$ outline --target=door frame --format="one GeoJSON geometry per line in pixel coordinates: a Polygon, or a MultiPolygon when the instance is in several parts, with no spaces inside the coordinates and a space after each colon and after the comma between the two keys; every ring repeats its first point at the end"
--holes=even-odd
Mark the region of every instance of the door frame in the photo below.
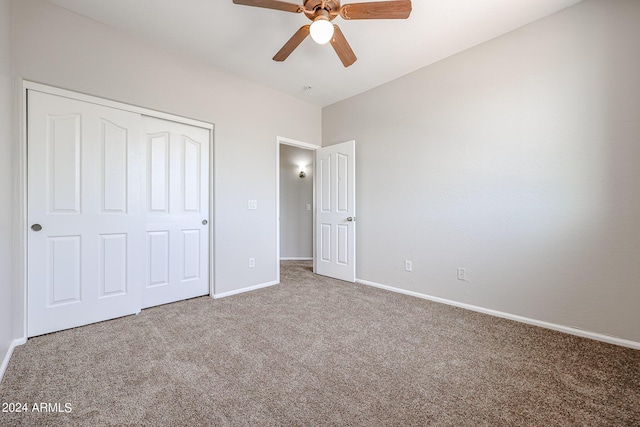
{"type": "Polygon", "coordinates": [[[17,336],[22,337],[18,341],[24,344],[28,336],[27,326],[28,282],[28,234],[27,225],[28,215],[27,146],[28,142],[27,127],[28,108],[27,93],[31,90],[140,114],[143,115],[199,127],[209,130],[209,225],[209,291],[209,295],[213,298],[215,291],[214,273],[215,269],[215,220],[214,153],[215,149],[214,138],[215,125],[211,123],[123,103],[30,81],[22,79],[22,83],[19,109],[20,113],[20,131],[18,147],[14,155],[14,164],[17,168],[16,179],[17,193],[14,234],[13,240],[17,255],[14,261],[18,272],[14,280],[15,287],[14,306],[21,308],[22,312],[16,314],[15,319],[22,319],[22,325],[15,325],[14,330],[17,336]]]}
{"type": "Polygon", "coordinates": [[[316,220],[315,203],[315,153],[321,146],[300,141],[284,137],[278,136],[276,138],[276,255],[276,282],[280,284],[280,278],[281,274],[280,269],[280,185],[280,145],[287,145],[309,150],[313,152],[314,165],[312,174],[306,176],[311,178],[313,191],[312,200],[312,226],[313,262],[313,271],[316,272],[315,224],[316,220]]]}

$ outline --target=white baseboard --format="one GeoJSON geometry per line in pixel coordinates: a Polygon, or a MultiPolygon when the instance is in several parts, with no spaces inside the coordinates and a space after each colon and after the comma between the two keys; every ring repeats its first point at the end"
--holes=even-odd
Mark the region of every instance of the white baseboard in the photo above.
{"type": "Polygon", "coordinates": [[[516,321],[566,333],[573,335],[617,345],[634,349],[640,349],[640,342],[633,341],[571,327],[538,320],[499,311],[446,299],[416,292],[393,287],[365,280],[356,279],[357,283],[424,299],[457,307],[490,315],[516,321]]]}
{"type": "Polygon", "coordinates": [[[267,287],[279,284],[279,281],[273,281],[268,283],[260,284],[227,292],[215,294],[215,293],[211,296],[215,299],[217,299],[230,296],[247,292],[267,287]]]}
{"type": "Polygon", "coordinates": [[[280,261],[311,261],[314,259],[311,257],[282,257],[281,256],[280,261]]]}
{"type": "Polygon", "coordinates": [[[17,339],[12,341],[4,356],[2,360],[2,364],[0,366],[0,382],[1,382],[8,366],[9,361],[16,346],[24,344],[27,340],[24,338],[20,338],[22,339],[17,339]]]}

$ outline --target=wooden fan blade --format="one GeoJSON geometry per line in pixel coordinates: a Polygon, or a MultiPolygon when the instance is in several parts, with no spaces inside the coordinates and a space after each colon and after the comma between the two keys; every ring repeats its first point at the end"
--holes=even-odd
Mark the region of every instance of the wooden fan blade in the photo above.
{"type": "Polygon", "coordinates": [[[390,1],[370,2],[349,4],[343,5],[340,9],[340,14],[343,19],[405,19],[409,17],[412,7],[410,0],[400,0],[396,1],[390,1]]]}
{"type": "Polygon", "coordinates": [[[234,4],[244,5],[278,10],[296,13],[299,13],[303,11],[302,6],[275,0],[233,0],[234,4]]]}
{"type": "Polygon", "coordinates": [[[310,33],[310,25],[305,25],[298,30],[285,44],[280,50],[273,58],[274,61],[282,62],[288,58],[288,57],[297,47],[310,33]]]}
{"type": "Polygon", "coordinates": [[[334,24],[334,34],[331,40],[331,44],[340,59],[345,67],[348,67],[354,63],[357,59],[354,53],[346,39],[338,26],[334,24]]]}

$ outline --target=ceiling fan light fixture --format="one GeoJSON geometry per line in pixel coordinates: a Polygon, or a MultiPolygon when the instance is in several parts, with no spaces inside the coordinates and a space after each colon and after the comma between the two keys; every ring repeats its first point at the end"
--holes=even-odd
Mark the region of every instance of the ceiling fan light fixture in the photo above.
{"type": "Polygon", "coordinates": [[[302,0],[303,4],[299,5],[280,0],[233,0],[233,3],[238,4],[295,13],[302,13],[313,22],[299,28],[274,56],[273,60],[279,62],[285,61],[294,50],[310,35],[315,42],[322,45],[330,42],[335,52],[344,66],[349,67],[358,60],[338,25],[331,24],[334,18],[341,17],[345,20],[390,19],[405,19],[410,16],[412,9],[412,0],[393,0],[367,1],[340,5],[342,0],[302,0]]]}
{"type": "Polygon", "coordinates": [[[311,24],[310,29],[310,34],[313,40],[318,44],[323,45],[327,43],[332,39],[334,32],[334,28],[333,24],[329,21],[327,17],[321,15],[316,18],[311,24]]]}

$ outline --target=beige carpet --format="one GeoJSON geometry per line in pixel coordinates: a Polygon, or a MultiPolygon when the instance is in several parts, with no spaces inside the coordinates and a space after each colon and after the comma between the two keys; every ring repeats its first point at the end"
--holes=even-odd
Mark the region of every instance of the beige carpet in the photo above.
{"type": "Polygon", "coordinates": [[[144,310],[141,314],[34,338],[16,349],[0,388],[0,403],[19,402],[28,404],[28,413],[0,413],[0,426],[26,425],[273,426],[571,426],[640,426],[640,351],[614,346],[376,289],[314,276],[308,263],[287,262],[283,264],[281,285],[218,300],[205,297],[144,310]],[[33,404],[45,402],[53,412],[33,412],[33,404]]]}

